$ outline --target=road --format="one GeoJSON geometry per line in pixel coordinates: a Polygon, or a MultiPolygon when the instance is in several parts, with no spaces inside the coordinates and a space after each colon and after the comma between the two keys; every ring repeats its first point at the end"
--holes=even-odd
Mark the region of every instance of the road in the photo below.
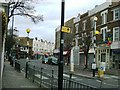
{"type": "MultiPolygon", "coordinates": [[[[94,79],[88,78],[81,76],[76,75],[72,75],[72,80],[85,84],[99,88],[101,87],[104,88],[117,88],[118,86],[118,79],[114,79],[110,77],[109,77],[106,79],[102,81],[102,84],[100,80],[96,78],[94,79]]],[[[31,64],[37,68],[39,71],[42,67],[43,69],[43,71],[49,75],[52,75],[52,69],[54,71],[53,74],[54,72],[54,77],[58,78],[57,77],[58,75],[58,65],[54,65],[42,64],[43,63],[39,60],[30,60],[29,64],[31,64]]],[[[28,61],[26,60],[22,60],[20,61],[21,67],[21,68],[24,72],[25,70],[25,63],[28,61]]],[[[67,73],[68,69],[67,71],[64,67],[64,72],[66,72],[66,73],[63,74],[64,77],[69,79],[69,74],[67,73]]],[[[43,78],[47,81],[51,81],[48,79],[51,79],[47,76],[43,78]]],[[[39,75],[41,74],[37,74],[39,76],[37,77],[41,77],[39,75]]],[[[56,83],[57,85],[57,80],[56,81],[55,85],[56,83]]]]}

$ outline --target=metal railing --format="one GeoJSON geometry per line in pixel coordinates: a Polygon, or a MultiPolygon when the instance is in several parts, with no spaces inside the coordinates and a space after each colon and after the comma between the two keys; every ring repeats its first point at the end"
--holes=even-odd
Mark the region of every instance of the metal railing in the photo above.
{"type": "MultiPolygon", "coordinates": [[[[42,68],[43,67],[40,68],[36,66],[29,64],[28,65],[27,78],[34,82],[35,83],[36,83],[41,87],[52,88],[50,89],[58,88],[58,76],[54,74],[54,70],[51,70],[51,72],[49,75],[46,71],[45,73],[46,69],[42,68]]],[[[66,90],[72,89],[75,88],[84,88],[88,90],[98,90],[98,88],[91,86],[90,86],[86,84],[75,81],[70,78],[72,78],[72,74],[69,74],[69,78],[65,78],[64,76],[63,81],[63,88],[66,90]]]]}
{"type": "MultiPolygon", "coordinates": [[[[47,70],[42,67],[39,67],[32,64],[28,62],[24,62],[26,63],[26,66],[24,66],[25,75],[25,77],[32,81],[33,82],[39,85],[40,87],[49,88],[52,90],[56,88],[58,88],[58,75],[55,74],[54,70],[51,69],[49,74],[47,71],[47,70]]],[[[79,82],[78,82],[72,79],[72,75],[74,75],[70,73],[68,78],[64,77],[63,78],[63,87],[65,90],[76,89],[74,88],[79,89],[95,90],[99,90],[100,89],[92,86],[89,86],[89,85],[79,82]]],[[[16,60],[15,63],[15,69],[19,71],[19,73],[22,69],[23,70],[23,66],[21,65],[19,64],[21,64],[19,60],[16,60]],[[22,68],[20,67],[22,66],[22,68]]]]}

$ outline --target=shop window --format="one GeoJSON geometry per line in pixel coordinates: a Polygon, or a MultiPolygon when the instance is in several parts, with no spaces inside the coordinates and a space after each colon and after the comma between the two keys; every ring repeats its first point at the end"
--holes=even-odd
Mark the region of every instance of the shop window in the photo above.
{"type": "Polygon", "coordinates": [[[113,62],[115,62],[115,56],[113,56],[113,62]]]}
{"type": "Polygon", "coordinates": [[[101,62],[105,62],[106,58],[106,54],[104,53],[102,54],[101,55],[101,62]]]}
{"type": "Polygon", "coordinates": [[[115,64],[112,64],[112,67],[115,68],[115,64]]]}
{"type": "Polygon", "coordinates": [[[98,60],[100,61],[100,56],[99,54],[98,60]]]}

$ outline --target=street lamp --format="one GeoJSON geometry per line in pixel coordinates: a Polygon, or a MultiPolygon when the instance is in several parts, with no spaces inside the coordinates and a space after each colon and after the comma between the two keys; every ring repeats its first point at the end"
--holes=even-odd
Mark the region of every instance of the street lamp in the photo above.
{"type": "Polygon", "coordinates": [[[96,23],[98,19],[96,16],[95,16],[93,20],[94,20],[94,29],[93,38],[94,50],[94,59],[92,65],[93,73],[93,77],[95,77],[95,73],[96,67],[95,60],[96,48],[96,33],[99,33],[97,32],[96,31],[96,23]]]}
{"type": "Polygon", "coordinates": [[[27,53],[27,59],[29,59],[29,34],[31,30],[28,28],[27,30],[26,28],[27,36],[27,50],[28,48],[27,53]]]}

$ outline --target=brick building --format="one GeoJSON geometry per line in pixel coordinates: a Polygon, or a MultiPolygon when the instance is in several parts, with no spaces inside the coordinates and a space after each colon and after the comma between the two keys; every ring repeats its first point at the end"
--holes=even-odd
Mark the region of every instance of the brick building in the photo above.
{"type": "MultiPolygon", "coordinates": [[[[106,69],[114,68],[118,69],[119,68],[120,70],[120,59],[119,61],[118,57],[120,54],[120,0],[117,1],[119,2],[114,2],[111,0],[111,2],[106,2],[100,5],[94,6],[96,7],[92,9],[85,13],[81,15],[80,14],[79,22],[75,22],[75,25],[79,24],[78,25],[78,31],[79,35],[78,42],[79,42],[78,44],[80,47],[83,46],[85,39],[84,41],[84,37],[87,37],[89,35],[92,37],[88,40],[91,40],[91,45],[89,46],[90,50],[88,51],[92,50],[93,46],[92,42],[92,38],[94,31],[94,27],[95,27],[93,18],[95,17],[99,18],[98,19],[96,23],[96,30],[97,30],[101,33],[98,35],[96,35],[96,45],[97,43],[96,52],[96,63],[98,68],[102,62],[104,62],[106,67],[106,69]]],[[[88,62],[92,62],[94,61],[90,61],[88,62]]]]}
{"type": "MultiPolygon", "coordinates": [[[[84,54],[83,53],[83,46],[86,46],[89,41],[88,47],[89,45],[89,53],[88,62],[90,66],[93,61],[93,55],[94,51],[93,46],[93,36],[95,27],[94,18],[95,17],[97,17],[98,20],[96,22],[96,30],[100,32],[97,36],[96,34],[96,63],[98,68],[101,64],[101,63],[105,63],[106,69],[114,68],[115,69],[120,69],[120,61],[119,57],[120,53],[120,0],[106,0],[106,2],[100,5],[96,5],[95,8],[92,9],[87,11],[86,13],[80,14],[73,20],[74,25],[72,24],[70,25],[74,27],[71,33],[73,33],[68,37],[71,39],[73,47],[75,44],[77,39],[78,41],[78,45],[80,48],[80,53],[84,54]],[[76,35],[78,36],[76,40],[76,35]],[[85,39],[86,38],[88,39],[85,39]]],[[[78,62],[84,64],[85,59],[84,56],[85,55],[80,55],[80,60],[83,60],[78,62]]],[[[65,41],[64,47],[65,47],[69,48],[66,43],[65,41]]],[[[60,44],[56,41],[56,45],[58,46],[60,44]]],[[[60,39],[56,36],[56,40],[60,40],[60,39]]],[[[65,36],[67,37],[66,34],[65,36]]],[[[59,32],[55,32],[57,33],[59,32]]],[[[59,34],[55,34],[57,35],[59,34]]]]}

